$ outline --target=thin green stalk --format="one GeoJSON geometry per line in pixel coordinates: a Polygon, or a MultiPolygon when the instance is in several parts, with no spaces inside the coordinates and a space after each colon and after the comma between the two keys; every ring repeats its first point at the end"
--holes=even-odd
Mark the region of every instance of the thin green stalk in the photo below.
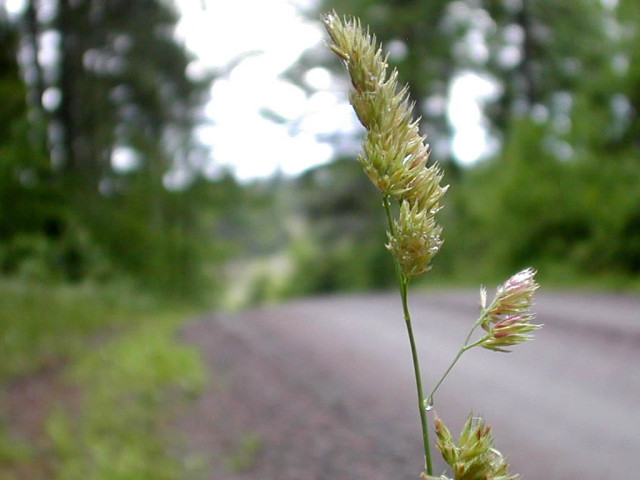
{"type": "Polygon", "coordinates": [[[468,343],[473,333],[482,322],[484,319],[485,315],[484,313],[475,323],[469,332],[462,346],[450,364],[427,397],[427,405],[432,406],[434,402],[433,397],[440,386],[456,364],[462,355],[467,351],[479,345],[486,340],[486,336],[484,336],[479,340],[469,345],[468,343]]]}
{"type": "MultiPolygon", "coordinates": [[[[425,465],[429,476],[433,475],[433,467],[430,448],[429,430],[427,413],[424,399],[423,386],[416,343],[414,337],[410,313],[408,305],[408,292],[409,278],[402,274],[398,261],[394,259],[395,268],[401,297],[404,317],[407,328],[410,344],[417,390],[420,417],[423,437],[425,460],[425,465]]],[[[394,227],[391,213],[390,200],[388,196],[383,196],[383,202],[391,235],[394,235],[394,227]]]]}
{"type": "Polygon", "coordinates": [[[403,309],[405,313],[405,320],[409,337],[411,349],[419,403],[419,408],[423,437],[425,457],[425,462],[428,475],[433,475],[433,468],[430,449],[430,445],[428,421],[426,408],[424,400],[424,396],[420,368],[415,340],[414,338],[410,314],[408,310],[406,290],[406,283],[402,297],[403,309]]]}

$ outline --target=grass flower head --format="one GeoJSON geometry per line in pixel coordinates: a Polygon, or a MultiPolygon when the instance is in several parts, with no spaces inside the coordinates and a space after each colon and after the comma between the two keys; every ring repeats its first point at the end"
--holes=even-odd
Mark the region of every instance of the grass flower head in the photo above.
{"type": "Polygon", "coordinates": [[[457,445],[449,431],[440,418],[435,418],[435,426],[437,438],[436,446],[441,452],[445,461],[452,469],[454,476],[454,480],[516,480],[520,478],[517,474],[509,474],[509,467],[504,456],[493,446],[493,437],[490,427],[486,425],[481,417],[475,417],[471,413],[464,425],[457,445]]]}
{"type": "Polygon", "coordinates": [[[442,228],[435,223],[435,219],[417,206],[413,206],[407,201],[403,201],[400,208],[399,219],[394,222],[393,234],[389,233],[389,242],[386,246],[397,261],[404,275],[409,278],[415,277],[429,270],[431,260],[439,250],[442,243],[440,236],[442,228]]]}
{"type": "Polygon", "coordinates": [[[419,121],[412,118],[413,106],[410,101],[407,87],[398,88],[397,72],[394,68],[389,74],[387,60],[373,35],[362,29],[359,20],[338,17],[334,12],[322,17],[332,42],[330,47],[344,62],[350,75],[353,87],[350,93],[350,101],[360,121],[367,131],[363,147],[364,153],[359,158],[365,172],[384,197],[396,199],[400,205],[399,219],[390,224],[388,248],[399,263],[402,271],[409,278],[429,270],[429,263],[441,245],[441,228],[436,224],[434,216],[440,208],[440,201],[447,189],[440,185],[443,175],[437,163],[428,167],[429,149],[424,137],[419,134],[419,121]]]}
{"type": "Polygon", "coordinates": [[[490,305],[486,307],[486,291],[481,289],[481,306],[483,310],[483,314],[481,326],[488,333],[480,346],[495,351],[509,352],[507,347],[522,343],[533,338],[531,333],[542,326],[531,323],[535,316],[530,310],[533,304],[534,293],[539,287],[534,278],[536,272],[533,268],[528,268],[514,275],[498,287],[495,298],[490,305]]]}

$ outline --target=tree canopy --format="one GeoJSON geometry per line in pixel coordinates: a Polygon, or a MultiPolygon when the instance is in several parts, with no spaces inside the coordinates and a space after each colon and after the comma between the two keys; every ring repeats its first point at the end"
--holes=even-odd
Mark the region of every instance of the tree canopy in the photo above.
{"type": "Polygon", "coordinates": [[[10,150],[5,154],[2,207],[10,214],[3,217],[2,242],[5,247],[2,269],[8,271],[22,268],[16,250],[45,249],[42,269],[61,277],[80,279],[89,275],[103,275],[115,270],[144,279],[144,284],[179,291],[182,284],[188,291],[199,267],[196,259],[204,232],[196,217],[199,209],[207,207],[198,175],[208,152],[194,137],[194,128],[203,121],[202,108],[207,100],[212,77],[195,80],[187,74],[192,57],[174,36],[178,13],[168,2],[149,0],[132,2],[117,0],[30,0],[17,18],[2,17],[3,48],[1,61],[9,66],[2,69],[2,103],[13,107],[3,110],[2,121],[15,136],[7,140],[10,150]]]}
{"type": "MultiPolygon", "coordinates": [[[[374,32],[389,55],[389,62],[398,68],[402,80],[408,84],[423,120],[423,129],[434,147],[433,153],[447,170],[446,180],[453,185],[442,213],[446,241],[439,262],[446,272],[502,274],[534,263],[560,281],[601,274],[630,279],[638,275],[640,180],[638,47],[640,6],[632,0],[611,1],[591,0],[570,1],[448,0],[438,1],[320,0],[313,15],[335,9],[339,15],[355,15],[374,32]],[[442,143],[451,145],[452,119],[446,114],[455,80],[464,73],[491,82],[493,94],[482,101],[482,126],[498,146],[491,157],[467,169],[455,165],[451,148],[439,148],[442,143]]],[[[335,62],[326,64],[328,68],[338,67],[335,62]]]]}

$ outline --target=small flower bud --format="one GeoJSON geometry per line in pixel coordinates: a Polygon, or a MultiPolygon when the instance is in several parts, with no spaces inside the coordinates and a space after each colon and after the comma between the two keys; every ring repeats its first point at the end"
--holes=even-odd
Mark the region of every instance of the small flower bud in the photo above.
{"type": "Polygon", "coordinates": [[[419,120],[412,119],[413,105],[410,99],[407,86],[398,89],[398,72],[394,69],[388,72],[387,57],[383,55],[375,37],[361,27],[360,21],[355,18],[340,18],[334,12],[323,17],[323,22],[332,42],[329,47],[345,64],[351,78],[353,88],[350,93],[349,98],[358,118],[367,131],[363,147],[364,153],[358,157],[365,172],[384,197],[394,198],[400,205],[400,218],[389,227],[394,231],[389,236],[388,248],[399,263],[402,273],[407,277],[414,277],[429,270],[430,262],[439,249],[442,242],[440,236],[442,229],[436,224],[434,215],[440,210],[440,201],[447,189],[440,185],[443,175],[437,163],[427,167],[429,156],[429,146],[419,132],[419,120]]]}
{"type": "Polygon", "coordinates": [[[487,292],[485,287],[481,285],[480,292],[480,306],[483,311],[486,310],[487,292]]]}
{"type": "Polygon", "coordinates": [[[509,315],[522,313],[526,311],[532,306],[534,293],[539,287],[534,278],[536,272],[533,268],[528,268],[514,275],[501,285],[497,290],[496,296],[489,310],[492,315],[509,315]]]}
{"type": "Polygon", "coordinates": [[[488,322],[482,325],[484,329],[488,332],[487,338],[480,346],[491,350],[503,352],[510,352],[504,347],[507,347],[522,343],[534,337],[529,333],[541,328],[542,325],[534,324],[530,324],[533,314],[521,314],[503,318],[493,323],[488,322]]]}
{"type": "Polygon", "coordinates": [[[456,463],[458,459],[458,450],[451,434],[440,418],[436,415],[434,422],[435,422],[435,428],[438,439],[436,443],[437,447],[441,452],[446,462],[450,465],[452,465],[456,463]]]}
{"type": "Polygon", "coordinates": [[[496,351],[509,352],[507,347],[522,343],[534,337],[530,333],[542,327],[539,325],[530,323],[534,318],[534,314],[529,311],[533,303],[533,296],[539,285],[534,281],[535,270],[528,268],[514,275],[497,289],[496,296],[490,306],[486,308],[486,291],[481,288],[481,307],[483,311],[483,319],[481,326],[487,333],[480,345],[485,348],[496,351]]]}
{"type": "Polygon", "coordinates": [[[450,433],[439,418],[436,418],[436,434],[438,438],[436,445],[441,452],[446,463],[451,467],[454,474],[454,480],[519,480],[519,474],[509,475],[509,467],[503,455],[493,447],[493,438],[490,427],[486,425],[481,417],[474,417],[471,413],[464,426],[457,445],[453,441],[450,433]]]}
{"type": "Polygon", "coordinates": [[[389,233],[389,242],[386,246],[400,266],[403,274],[409,278],[415,277],[431,269],[430,263],[442,245],[441,235],[442,229],[435,221],[434,217],[427,215],[426,211],[420,210],[418,206],[411,206],[408,201],[403,201],[400,210],[399,219],[394,221],[394,234],[389,233]]]}

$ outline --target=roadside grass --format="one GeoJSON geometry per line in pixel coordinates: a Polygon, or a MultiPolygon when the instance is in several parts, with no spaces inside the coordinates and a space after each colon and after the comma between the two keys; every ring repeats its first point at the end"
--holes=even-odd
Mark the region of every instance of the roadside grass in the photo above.
{"type": "Polygon", "coordinates": [[[255,467],[258,460],[258,456],[263,448],[263,438],[257,433],[248,432],[243,434],[233,451],[228,453],[224,461],[227,471],[234,473],[241,473],[249,471],[255,467]]]}
{"type": "Polygon", "coordinates": [[[164,305],[156,300],[130,293],[123,287],[98,288],[94,286],[67,287],[0,281],[0,442],[0,480],[44,479],[123,480],[164,480],[191,478],[195,475],[179,457],[180,438],[173,438],[170,429],[173,412],[205,387],[208,376],[197,350],[180,342],[175,332],[191,312],[184,308],[164,305]],[[66,384],[74,393],[71,400],[51,395],[39,439],[27,438],[19,431],[10,431],[8,414],[2,401],[12,383],[27,380],[40,372],[56,371],[56,381],[66,384]]]}
{"type": "Polygon", "coordinates": [[[0,380],[22,376],[42,370],[61,362],[72,360],[79,352],[84,352],[93,334],[114,332],[140,320],[159,308],[156,301],[148,297],[133,294],[124,284],[107,287],[92,285],[69,286],[65,285],[53,285],[0,279],[0,350],[2,354],[0,365],[0,380]]]}

